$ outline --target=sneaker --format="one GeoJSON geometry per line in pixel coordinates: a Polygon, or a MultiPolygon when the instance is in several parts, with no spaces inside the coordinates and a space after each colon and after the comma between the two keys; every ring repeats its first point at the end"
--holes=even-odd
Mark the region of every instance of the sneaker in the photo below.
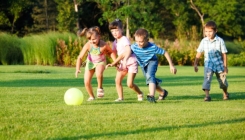
{"type": "Polygon", "coordinates": [[[156,103],[155,97],[150,95],[147,95],[147,100],[152,103],[156,103]]]}
{"type": "Polygon", "coordinates": [[[209,102],[207,101],[211,101],[211,97],[209,96],[207,97],[206,98],[205,96],[204,101],[209,102]]]}
{"type": "Polygon", "coordinates": [[[104,96],[104,90],[102,89],[97,89],[97,97],[99,98],[103,98],[104,96]]]}
{"type": "Polygon", "coordinates": [[[138,101],[143,101],[143,93],[141,94],[136,95],[138,96],[138,101]]]}
{"type": "Polygon", "coordinates": [[[92,101],[96,99],[92,97],[91,97],[90,97],[86,100],[88,101],[92,101]]]}
{"type": "Polygon", "coordinates": [[[227,93],[228,94],[223,94],[223,100],[229,100],[229,94],[227,93]]]}
{"type": "Polygon", "coordinates": [[[158,100],[164,100],[168,95],[168,91],[167,90],[163,90],[164,94],[163,95],[159,94],[159,96],[158,100]]]}
{"type": "Polygon", "coordinates": [[[120,98],[119,98],[114,101],[116,102],[122,102],[124,100],[120,98]]]}

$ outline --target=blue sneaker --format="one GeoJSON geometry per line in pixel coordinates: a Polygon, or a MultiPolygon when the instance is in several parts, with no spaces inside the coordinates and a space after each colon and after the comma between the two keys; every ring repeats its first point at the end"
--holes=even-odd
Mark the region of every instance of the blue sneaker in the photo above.
{"type": "Polygon", "coordinates": [[[155,97],[150,95],[147,95],[147,100],[151,103],[156,103],[155,97]]]}

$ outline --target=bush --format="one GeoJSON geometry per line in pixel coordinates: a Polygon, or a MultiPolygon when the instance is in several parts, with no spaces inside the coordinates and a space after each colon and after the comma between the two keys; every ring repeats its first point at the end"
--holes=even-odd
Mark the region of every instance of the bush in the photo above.
{"type": "Polygon", "coordinates": [[[23,56],[19,47],[20,43],[20,41],[18,37],[9,35],[10,34],[0,33],[0,64],[4,65],[19,64],[23,64],[23,56]]]}

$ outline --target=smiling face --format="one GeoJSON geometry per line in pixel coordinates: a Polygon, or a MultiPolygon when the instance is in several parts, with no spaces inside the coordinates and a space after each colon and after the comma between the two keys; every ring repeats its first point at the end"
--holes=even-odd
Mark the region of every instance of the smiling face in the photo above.
{"type": "Polygon", "coordinates": [[[148,41],[149,40],[147,40],[142,36],[135,36],[135,41],[137,45],[141,48],[145,47],[147,45],[148,41]]]}
{"type": "Polygon", "coordinates": [[[118,39],[122,37],[122,29],[118,28],[116,29],[112,29],[110,30],[112,34],[115,39],[118,39]]]}
{"type": "Polygon", "coordinates": [[[209,40],[213,40],[215,36],[217,31],[211,28],[205,27],[204,30],[205,36],[208,37],[209,40]]]}
{"type": "Polygon", "coordinates": [[[100,40],[100,36],[95,34],[91,35],[91,37],[89,39],[89,43],[94,45],[98,45],[100,40]]]}

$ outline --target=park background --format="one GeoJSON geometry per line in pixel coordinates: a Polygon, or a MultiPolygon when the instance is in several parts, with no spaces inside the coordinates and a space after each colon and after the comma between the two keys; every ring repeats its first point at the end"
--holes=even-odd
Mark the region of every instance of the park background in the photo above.
{"type": "MultiPolygon", "coordinates": [[[[175,65],[193,65],[196,51],[200,41],[203,37],[203,25],[210,20],[214,20],[218,26],[218,35],[224,39],[228,50],[228,66],[245,66],[245,42],[244,40],[245,36],[244,32],[245,28],[245,1],[231,0],[225,2],[222,0],[211,0],[207,1],[203,0],[175,0],[171,1],[165,0],[118,0],[114,1],[108,0],[8,0],[0,3],[0,65],[22,64],[27,65],[47,65],[74,66],[78,54],[86,40],[85,38],[79,38],[76,34],[78,30],[87,27],[98,26],[101,28],[102,38],[110,44],[113,39],[108,28],[108,24],[117,18],[121,19],[125,25],[124,30],[126,35],[133,41],[133,35],[137,28],[141,27],[147,29],[150,33],[151,40],[155,43],[169,52],[173,60],[175,65]]],[[[164,65],[168,63],[163,56],[159,56],[159,65],[164,65]]],[[[200,65],[203,65],[203,61],[200,61],[200,65]]]]}
{"type": "MultiPolygon", "coordinates": [[[[21,139],[73,140],[82,139],[94,139],[98,140],[111,139],[121,140],[130,139],[153,140],[170,139],[181,140],[185,139],[192,140],[200,139],[205,140],[245,140],[245,124],[244,93],[245,77],[244,73],[245,51],[245,25],[245,0],[137,0],[42,0],[4,0],[0,4],[0,139],[6,140],[21,139]],[[114,81],[116,69],[111,67],[104,71],[104,81],[105,97],[91,102],[84,101],[80,106],[67,106],[64,101],[64,92],[71,87],[79,88],[84,94],[84,100],[88,98],[83,82],[83,73],[76,79],[74,75],[75,70],[74,66],[77,56],[83,45],[87,40],[76,36],[77,31],[85,27],[100,26],[102,33],[102,38],[110,44],[113,39],[108,29],[108,23],[117,18],[121,19],[125,25],[124,32],[133,41],[133,34],[137,28],[141,27],[145,28],[150,32],[151,40],[169,52],[178,70],[176,75],[171,74],[165,58],[160,55],[157,76],[163,80],[162,87],[168,90],[169,94],[166,100],[151,104],[146,100],[138,102],[137,97],[126,85],[126,77],[123,82],[125,101],[118,103],[114,101],[117,97],[114,81]],[[228,51],[228,60],[229,72],[227,76],[229,84],[230,101],[223,101],[222,94],[217,81],[213,79],[211,94],[212,102],[203,102],[204,94],[201,88],[203,77],[204,67],[200,66],[199,72],[195,73],[192,67],[198,45],[203,37],[202,25],[209,20],[214,20],[218,26],[218,35],[224,38],[228,51]],[[77,13],[74,9],[77,4],[77,13]]],[[[135,80],[146,96],[148,91],[143,75],[140,70],[135,80]]],[[[96,78],[92,78],[92,86],[96,87],[96,78]]],[[[203,61],[199,61],[199,65],[203,65],[203,61]]],[[[86,70],[82,67],[82,73],[86,70]]]]}

